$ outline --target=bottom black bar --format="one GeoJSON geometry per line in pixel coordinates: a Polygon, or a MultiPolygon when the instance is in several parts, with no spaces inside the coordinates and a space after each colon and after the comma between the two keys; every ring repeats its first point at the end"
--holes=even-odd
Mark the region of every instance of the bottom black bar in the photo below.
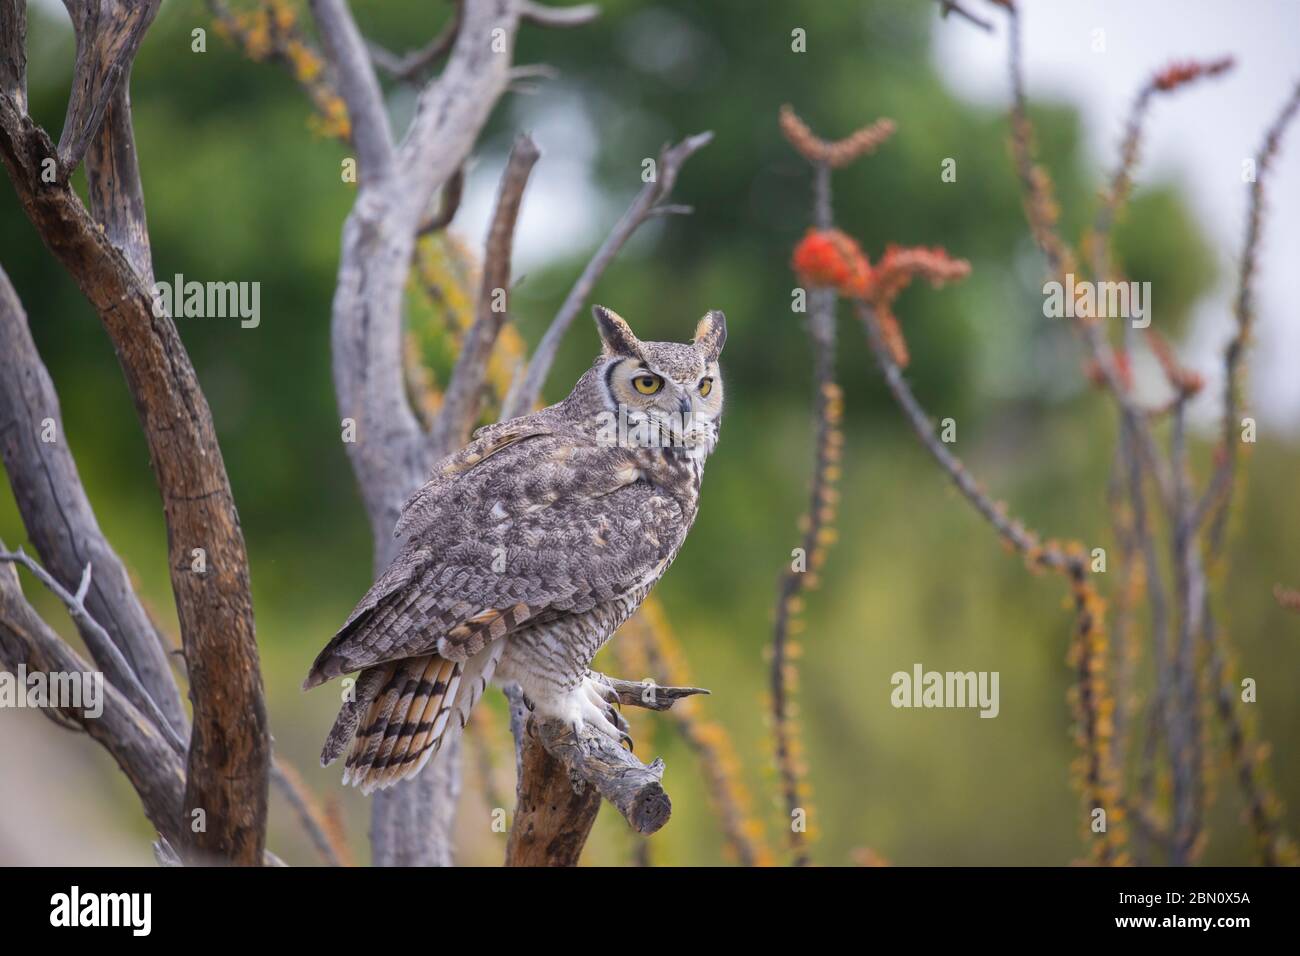
{"type": "Polygon", "coordinates": [[[1108,936],[1152,940],[1183,938],[1192,934],[1227,942],[1258,931],[1278,933],[1294,926],[1298,882],[1294,870],[1232,869],[899,869],[744,870],[732,869],[581,869],[546,873],[485,869],[411,871],[360,869],[12,869],[0,871],[6,934],[95,935],[131,943],[134,938],[211,942],[258,938],[257,926],[291,932],[295,941],[339,942],[339,931],[381,928],[386,943],[409,933],[413,940],[428,939],[428,918],[472,918],[480,913],[497,929],[537,927],[519,919],[535,907],[552,921],[568,910],[577,922],[556,930],[579,931],[585,919],[604,920],[616,914],[656,934],[699,925],[763,931],[775,917],[814,919],[818,932],[922,933],[927,941],[977,933],[983,941],[1108,936]]]}

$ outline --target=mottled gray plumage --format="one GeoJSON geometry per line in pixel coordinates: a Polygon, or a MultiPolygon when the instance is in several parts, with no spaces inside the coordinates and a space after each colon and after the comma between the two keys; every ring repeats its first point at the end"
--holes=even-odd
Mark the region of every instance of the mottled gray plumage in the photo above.
{"type": "Polygon", "coordinates": [[[317,658],[305,687],[360,669],[354,702],[345,703],[321,757],[328,764],[353,740],[344,779],[370,791],[416,773],[451,734],[459,732],[489,681],[517,681],[538,712],[620,735],[615,718],[588,676],[591,658],[633,612],[678,553],[697,512],[703,462],[716,443],[724,393],[717,360],[725,339],[725,318],[715,311],[700,321],[692,344],[639,342],[621,317],[596,306],[604,352],[561,403],[478,431],[470,445],[446,459],[404,507],[394,533],[403,541],[398,555],[317,658]]]}

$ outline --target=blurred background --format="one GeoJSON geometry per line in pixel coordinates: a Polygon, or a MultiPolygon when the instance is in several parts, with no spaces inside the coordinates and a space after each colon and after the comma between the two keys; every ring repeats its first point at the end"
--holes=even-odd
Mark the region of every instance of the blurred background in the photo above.
{"type": "MultiPolygon", "coordinates": [[[[711,128],[716,140],[686,165],[672,198],[696,210],[643,228],[593,296],[626,316],[642,339],[686,339],[707,308],[728,313],[727,414],[694,532],[658,592],[696,682],[714,691],[696,710],[731,734],[762,838],[782,858],[785,815],[777,801],[764,687],[776,580],[796,545],[812,450],[810,351],[801,316],[791,313],[790,249],[808,226],[809,170],[777,132],[777,108],[788,101],[824,135],[840,136],[881,115],[895,118],[900,130],[877,154],[835,175],[836,218],[874,260],[888,242],[942,246],[973,264],[971,278],[947,290],[913,289],[897,305],[914,356],[908,378],[933,415],[958,421],[958,451],[993,494],[1043,533],[1112,547],[1105,491],[1116,429],[1113,410],[1088,384],[1074,337],[1042,314],[1042,265],[1026,230],[1006,144],[1005,22],[991,5],[969,1],[998,26],[988,35],[920,0],[777,3],[603,0],[601,20],[572,32],[522,28],[515,62],[553,64],[561,78],[502,101],[482,142],[453,231],[477,251],[512,136],[528,128],[544,152],[524,199],[512,309],[521,336],[534,344],[590,254],[640,186],[641,162],[670,140],[711,128]],[[793,28],[807,30],[807,53],[791,52],[793,28]],[[957,182],[940,181],[944,159],[957,159],[957,182]]],[[[841,309],[838,377],[847,395],[839,540],[807,605],[798,703],[808,761],[814,862],[840,865],[877,857],[898,864],[1065,864],[1085,854],[1068,706],[1070,618],[1060,580],[1029,576],[923,454],[881,385],[854,318],[841,309]],[[927,669],[1000,671],[1001,715],[985,721],[969,710],[893,710],[889,676],[920,661],[927,669]]],[[[367,859],[367,801],[316,760],[338,696],[298,690],[310,661],[370,583],[370,535],[342,446],[330,377],[328,329],[340,230],[354,193],[338,174],[347,147],[323,135],[295,81],[216,36],[204,2],[166,0],[132,73],[132,97],[157,277],[261,282],[261,326],[244,330],[235,319],[178,319],[215,417],[248,544],[263,670],[276,748],[338,812],[359,862],[367,859]],[[190,52],[194,28],[208,29],[206,53],[190,52]]],[[[1116,236],[1129,277],[1153,282],[1154,322],[1213,383],[1231,324],[1229,300],[1247,203],[1240,170],[1294,81],[1300,8],[1293,4],[1023,2],[1030,90],[1043,158],[1058,184],[1066,237],[1076,238],[1095,210],[1133,92],[1170,59],[1236,54],[1235,72],[1157,103],[1132,205],[1116,236]]],[[[1249,460],[1217,611],[1260,695],[1252,710],[1292,832],[1300,822],[1300,697],[1300,619],[1275,605],[1273,584],[1300,585],[1300,378],[1295,372],[1300,323],[1289,287],[1300,246],[1300,143],[1293,129],[1271,186],[1250,393],[1261,434],[1249,460]]],[[[123,378],[95,315],[37,238],[7,185],[0,186],[0,259],[26,306],[37,343],[60,392],[68,437],[99,519],[164,628],[175,635],[159,499],[123,378]]],[[[150,862],[150,830],[129,787],[103,751],[28,710],[0,711],[0,864],[150,862]]],[[[700,765],[663,717],[640,719],[637,753],[665,757],[674,818],[648,847],[655,864],[726,863],[700,765]]],[[[499,694],[491,694],[490,773],[467,765],[459,838],[461,863],[499,864],[506,838],[489,827],[495,792],[513,806],[513,760],[499,694]]],[[[68,94],[74,44],[61,4],[40,0],[29,6],[30,112],[56,133],[68,94]]],[[[352,6],[365,33],[394,51],[422,45],[448,17],[448,3],[358,0],[352,6]]],[[[1248,863],[1253,858],[1233,777],[1216,761],[1206,863],[1248,863]]],[[[633,862],[640,841],[606,808],[583,859],[603,865],[633,862]]],[[[598,349],[593,329],[581,319],[567,339],[545,395],[561,398],[598,349]]],[[[273,791],[270,847],[293,864],[318,862],[281,794],[273,791]]],[[[1199,476],[1206,474],[1217,410],[1211,385],[1195,450],[1199,476]]],[[[0,485],[0,537],[12,546],[26,539],[6,485],[0,485]]],[[[58,608],[26,577],[27,592],[64,634],[73,635],[58,608]]],[[[389,105],[399,123],[410,115],[411,95],[395,91],[389,105]]],[[[435,374],[445,374],[452,356],[432,354],[435,374]]],[[[412,324],[435,320],[413,305],[412,324]]]]}

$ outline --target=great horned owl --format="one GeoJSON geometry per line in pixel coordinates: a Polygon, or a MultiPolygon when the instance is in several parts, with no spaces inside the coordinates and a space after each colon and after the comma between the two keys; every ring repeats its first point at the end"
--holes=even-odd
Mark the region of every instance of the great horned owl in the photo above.
{"type": "Polygon", "coordinates": [[[622,317],[598,305],[593,308],[603,352],[562,402],[477,431],[471,444],[442,462],[428,482],[405,504],[395,530],[402,549],[317,658],[303,687],[307,688],[360,669],[353,700],[345,703],[323,748],[322,764],[329,764],[351,739],[343,780],[369,792],[418,773],[446,740],[459,733],[489,682],[518,682],[536,713],[624,738],[612,710],[589,674],[593,656],[638,606],[675,557],[696,517],[704,461],[717,443],[724,388],[717,360],[727,335],[722,312],[709,312],[697,325],[692,343],[640,342],[622,317]]]}

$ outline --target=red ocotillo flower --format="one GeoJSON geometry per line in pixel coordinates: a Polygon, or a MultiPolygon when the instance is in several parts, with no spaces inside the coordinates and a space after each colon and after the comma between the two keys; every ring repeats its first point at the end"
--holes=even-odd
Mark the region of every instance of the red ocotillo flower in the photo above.
{"type": "Polygon", "coordinates": [[[906,367],[909,357],[905,339],[892,310],[892,303],[916,276],[926,279],[936,286],[965,277],[971,272],[967,260],[953,259],[941,248],[888,246],[881,260],[873,268],[856,242],[842,231],[811,229],[795,249],[792,264],[800,281],[808,285],[834,288],[842,296],[867,300],[875,307],[878,323],[890,352],[898,365],[906,367]]]}
{"type": "Polygon", "coordinates": [[[936,287],[950,281],[955,281],[969,275],[971,265],[965,260],[950,258],[945,250],[939,247],[902,247],[891,244],[886,249],[884,255],[872,270],[864,297],[876,304],[892,302],[910,283],[913,277],[918,276],[928,280],[936,287]]]}
{"type": "Polygon", "coordinates": [[[1210,61],[1197,61],[1191,60],[1172,63],[1155,75],[1152,82],[1154,88],[1162,92],[1168,92],[1180,86],[1200,78],[1220,75],[1235,66],[1235,59],[1230,56],[1210,61]]]}
{"type": "Polygon", "coordinates": [[[792,266],[800,281],[808,285],[834,288],[840,294],[847,297],[863,297],[868,286],[871,271],[868,259],[854,240],[842,231],[834,229],[822,230],[810,229],[793,252],[792,266]]]}
{"type": "Polygon", "coordinates": [[[892,311],[892,303],[917,275],[927,279],[936,287],[946,282],[963,278],[971,272],[967,260],[952,260],[943,248],[903,247],[891,244],[875,267],[871,271],[863,297],[875,307],[880,330],[894,361],[901,367],[909,365],[910,357],[902,329],[892,311]]]}

